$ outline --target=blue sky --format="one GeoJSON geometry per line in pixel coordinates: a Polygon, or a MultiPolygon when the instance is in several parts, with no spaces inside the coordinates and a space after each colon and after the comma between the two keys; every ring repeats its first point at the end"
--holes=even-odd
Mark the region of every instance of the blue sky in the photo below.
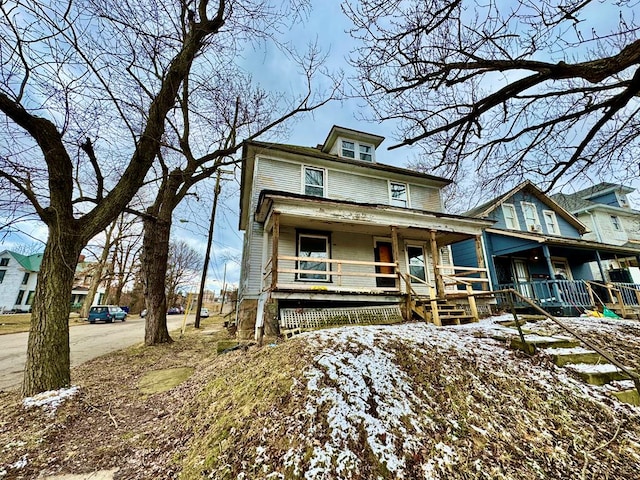
{"type": "MultiPolygon", "coordinates": [[[[388,152],[387,147],[394,144],[393,125],[363,122],[360,117],[367,112],[363,101],[352,99],[332,104],[291,122],[286,136],[270,140],[300,145],[313,146],[323,142],[332,126],[337,125],[370,132],[387,138],[378,149],[377,158],[379,162],[402,167],[414,158],[414,151],[405,147],[388,152]]],[[[294,24],[287,34],[287,39],[300,50],[304,50],[307,44],[315,42],[328,54],[327,67],[335,70],[344,68],[346,77],[351,77],[346,60],[354,44],[346,30],[351,26],[337,1],[315,0],[307,24],[294,24]]],[[[228,283],[237,284],[240,272],[240,260],[242,248],[242,233],[237,230],[238,219],[239,173],[236,178],[224,181],[218,209],[211,260],[208,272],[207,289],[220,290],[225,266],[228,283]]],[[[265,89],[295,93],[304,89],[303,80],[283,54],[275,49],[257,46],[246,52],[244,66],[265,89]]],[[[213,180],[197,186],[202,198],[199,202],[191,201],[179,207],[176,212],[173,230],[174,238],[185,240],[204,256],[213,189],[213,180]]],[[[47,229],[42,225],[33,223],[26,228],[26,232],[33,237],[46,241],[47,229]]],[[[25,236],[19,237],[11,236],[0,245],[0,249],[14,248],[21,243],[33,243],[32,239],[25,236]]],[[[196,291],[198,279],[191,287],[196,291]]]]}

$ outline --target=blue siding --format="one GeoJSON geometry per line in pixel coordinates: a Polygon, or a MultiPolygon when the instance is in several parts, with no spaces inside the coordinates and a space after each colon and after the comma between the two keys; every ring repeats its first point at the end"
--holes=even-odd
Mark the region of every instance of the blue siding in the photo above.
{"type": "Polygon", "coordinates": [[[618,199],[615,192],[610,192],[603,195],[595,196],[588,199],[592,201],[601,204],[613,206],[620,207],[618,199]]]}
{"type": "Polygon", "coordinates": [[[478,267],[475,245],[475,240],[466,240],[451,245],[452,253],[455,265],[467,267],[478,267]]]}
{"type": "MultiPolygon", "coordinates": [[[[525,191],[519,191],[503,203],[511,204],[515,207],[516,213],[521,231],[527,231],[526,224],[521,202],[527,202],[535,205],[539,222],[542,228],[542,233],[549,234],[544,218],[543,211],[548,210],[555,211],[552,207],[525,191]]],[[[556,219],[560,234],[559,236],[567,238],[580,238],[580,232],[568,222],[557,212],[555,212],[556,219]]],[[[490,212],[489,218],[496,221],[494,228],[503,229],[507,229],[502,207],[501,206],[490,212]]]]}

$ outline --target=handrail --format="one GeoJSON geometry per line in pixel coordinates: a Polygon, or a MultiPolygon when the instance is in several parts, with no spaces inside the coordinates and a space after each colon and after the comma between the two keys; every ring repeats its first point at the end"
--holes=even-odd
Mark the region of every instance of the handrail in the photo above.
{"type": "Polygon", "coordinates": [[[364,261],[352,260],[334,259],[328,258],[308,257],[304,257],[283,255],[279,255],[278,258],[280,260],[301,261],[321,263],[338,264],[338,263],[350,265],[380,266],[396,267],[396,262],[378,262],[364,261]]]}
{"type": "Polygon", "coordinates": [[[577,332],[567,326],[554,316],[550,314],[529,299],[525,297],[514,289],[507,289],[493,292],[496,293],[508,293],[513,294],[526,303],[535,310],[544,315],[563,329],[568,332],[608,361],[614,365],[631,378],[639,395],[640,395],[640,376],[635,372],[629,370],[622,364],[598,347],[583,337],[577,332]]]}
{"type": "Polygon", "coordinates": [[[592,280],[582,280],[583,282],[592,284],[597,285],[604,288],[613,290],[614,291],[619,291],[613,284],[607,285],[599,283],[592,280]]]}

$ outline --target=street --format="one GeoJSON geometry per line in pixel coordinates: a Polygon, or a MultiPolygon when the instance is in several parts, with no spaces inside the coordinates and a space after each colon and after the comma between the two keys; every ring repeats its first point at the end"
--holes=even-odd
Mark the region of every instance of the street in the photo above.
{"type": "MultiPolygon", "coordinates": [[[[108,324],[100,323],[76,326],[70,327],[70,343],[71,365],[75,366],[91,359],[144,341],[144,320],[135,315],[127,318],[126,322],[117,322],[108,324]]],[[[7,390],[13,388],[18,388],[21,384],[26,355],[28,332],[14,334],[0,335],[0,390],[7,390]]],[[[181,328],[184,315],[173,315],[167,317],[169,332],[181,328]]],[[[193,323],[194,315],[189,315],[186,323],[193,323]]]]}

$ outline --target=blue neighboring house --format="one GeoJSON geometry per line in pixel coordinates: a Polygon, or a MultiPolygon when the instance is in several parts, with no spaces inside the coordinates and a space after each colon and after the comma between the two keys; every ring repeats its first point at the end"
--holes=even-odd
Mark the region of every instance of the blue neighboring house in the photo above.
{"type": "MultiPolygon", "coordinates": [[[[558,315],[573,315],[600,304],[599,299],[605,294],[596,287],[588,288],[585,281],[606,282],[605,261],[620,257],[639,256],[640,249],[602,243],[583,239],[588,230],[582,222],[539,189],[531,181],[525,181],[506,193],[465,213],[466,216],[492,220],[496,223],[484,231],[483,240],[486,261],[493,290],[512,288],[531,299],[551,313],[558,315]]],[[[478,267],[475,242],[464,241],[451,246],[455,265],[478,267]]],[[[602,298],[603,303],[610,299],[602,298]]]]}

